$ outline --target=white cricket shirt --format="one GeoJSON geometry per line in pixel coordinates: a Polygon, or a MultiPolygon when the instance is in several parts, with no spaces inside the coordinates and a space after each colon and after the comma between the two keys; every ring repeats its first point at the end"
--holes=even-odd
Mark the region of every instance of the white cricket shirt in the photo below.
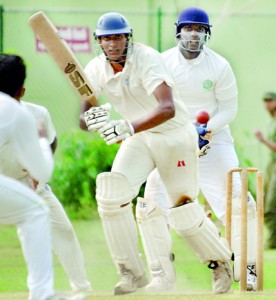
{"type": "Polygon", "coordinates": [[[86,67],[85,71],[91,82],[95,90],[97,98],[101,94],[105,94],[116,110],[127,120],[132,121],[145,116],[149,112],[153,110],[157,107],[158,103],[153,94],[154,89],[163,82],[172,87],[176,112],[176,116],[160,125],[150,129],[147,131],[160,132],[177,127],[180,127],[186,124],[189,118],[185,105],[180,99],[174,87],[174,82],[170,73],[164,63],[160,54],[155,50],[142,44],[134,43],[132,51],[128,56],[126,63],[122,71],[115,74],[110,64],[106,59],[104,54],[101,55],[91,60],[86,67]]]}
{"type": "Polygon", "coordinates": [[[35,180],[47,182],[52,172],[54,164],[51,151],[47,141],[44,137],[39,139],[37,127],[33,118],[25,109],[21,107],[20,103],[6,94],[0,92],[0,173],[16,179],[27,174],[22,170],[26,169],[35,180]]]}
{"type": "Polygon", "coordinates": [[[192,122],[195,122],[195,115],[198,110],[204,110],[208,112],[211,118],[208,124],[208,128],[214,133],[226,127],[235,118],[237,111],[237,98],[238,94],[236,80],[230,65],[227,60],[210,49],[204,46],[204,49],[196,59],[190,60],[185,59],[177,46],[166,51],[162,55],[165,63],[171,72],[181,98],[188,110],[192,122]]]}
{"type": "Polygon", "coordinates": [[[29,113],[33,116],[37,124],[37,129],[40,123],[44,124],[47,134],[47,139],[50,145],[51,144],[52,144],[56,136],[56,131],[50,115],[48,111],[45,107],[35,104],[23,101],[20,101],[21,105],[26,109],[27,109],[29,113]]]}

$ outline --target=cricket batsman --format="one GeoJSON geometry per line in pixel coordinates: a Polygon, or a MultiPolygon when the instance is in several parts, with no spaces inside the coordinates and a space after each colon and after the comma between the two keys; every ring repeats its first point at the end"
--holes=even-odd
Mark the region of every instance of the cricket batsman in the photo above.
{"type": "Polygon", "coordinates": [[[200,260],[213,270],[213,287],[215,293],[225,293],[230,289],[232,282],[232,272],[230,265],[232,253],[224,239],[220,237],[215,226],[205,214],[201,206],[195,202],[198,194],[198,136],[195,128],[190,120],[185,106],[174,87],[174,81],[161,56],[157,51],[145,45],[133,42],[132,30],[127,19],[119,13],[111,12],[101,16],[96,26],[95,39],[101,53],[89,62],[85,69],[86,74],[93,85],[97,98],[104,94],[121,116],[121,120],[110,119],[109,111],[103,106],[93,107],[87,102],[82,105],[82,118],[90,132],[97,131],[109,146],[120,141],[121,145],[113,162],[111,172],[105,172],[98,175],[96,197],[103,229],[110,253],[120,278],[114,289],[115,295],[131,293],[144,286],[149,291],[156,291],[170,287],[175,281],[175,272],[171,260],[171,239],[165,219],[155,200],[147,197],[138,199],[136,215],[152,278],[149,284],[144,265],[139,254],[137,228],[132,209],[132,200],[137,196],[141,186],[147,179],[152,170],[157,168],[168,194],[171,207],[169,217],[171,226],[181,237],[187,241],[200,260]],[[154,247],[157,239],[159,247],[154,247]]]}

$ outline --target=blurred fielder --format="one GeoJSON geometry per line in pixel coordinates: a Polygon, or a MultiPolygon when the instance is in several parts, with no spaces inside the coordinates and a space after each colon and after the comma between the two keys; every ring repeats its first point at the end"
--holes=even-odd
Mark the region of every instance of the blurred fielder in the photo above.
{"type": "Polygon", "coordinates": [[[82,107],[83,115],[88,130],[99,132],[102,138],[110,145],[118,142],[122,143],[114,160],[111,172],[98,174],[96,198],[106,240],[114,263],[121,277],[114,290],[116,295],[130,293],[146,285],[148,291],[157,292],[169,288],[175,281],[175,272],[171,260],[171,239],[166,221],[156,202],[149,198],[138,198],[136,215],[153,281],[148,284],[145,268],[138,252],[138,236],[136,224],[132,211],[132,201],[137,195],[140,188],[154,168],[158,170],[168,193],[171,205],[169,216],[171,225],[181,237],[187,240],[201,261],[213,269],[215,274],[213,285],[217,293],[229,291],[232,281],[232,273],[230,267],[231,252],[220,236],[215,226],[205,214],[201,206],[194,202],[198,194],[198,137],[194,125],[190,122],[185,106],[176,93],[173,80],[164,63],[160,54],[152,48],[132,41],[132,31],[126,18],[119,13],[107,13],[99,18],[95,32],[95,37],[103,53],[90,61],[84,70],[93,85],[97,97],[105,93],[123,119],[119,120],[109,120],[109,112],[107,106],[93,107],[86,111],[90,106],[88,102],[82,107]]]}
{"type": "MultiPolygon", "coordinates": [[[[227,60],[205,46],[211,35],[208,13],[199,8],[191,7],[180,12],[176,26],[176,36],[178,45],[162,54],[165,62],[172,74],[181,97],[187,108],[191,119],[195,124],[195,115],[198,110],[207,111],[211,117],[207,125],[202,126],[196,125],[197,129],[203,130],[200,136],[204,139],[206,133],[210,142],[210,148],[207,154],[199,159],[200,189],[218,218],[225,224],[226,201],[226,175],[230,169],[238,167],[239,163],[234,147],[229,124],[235,118],[237,111],[237,99],[238,95],[236,79],[227,60]]],[[[240,281],[240,255],[241,191],[241,184],[239,174],[235,172],[233,182],[233,211],[232,246],[235,258],[234,263],[234,274],[235,280],[240,281]]],[[[247,290],[256,290],[256,275],[255,271],[256,257],[256,210],[255,201],[249,192],[248,197],[248,263],[247,290]]],[[[162,206],[166,205],[166,195],[157,171],[153,171],[147,183],[146,194],[148,193],[162,206]]],[[[207,141],[199,138],[201,143],[207,141]]]]}
{"type": "MultiPolygon", "coordinates": [[[[87,279],[82,252],[76,235],[72,225],[61,204],[52,191],[49,185],[44,181],[39,181],[34,180],[27,171],[16,166],[13,170],[10,167],[10,176],[20,181],[36,191],[36,193],[40,195],[47,204],[50,210],[50,214],[52,233],[52,239],[53,249],[61,263],[69,279],[73,291],[78,292],[84,292],[91,291],[91,286],[87,279]]],[[[48,142],[54,154],[57,144],[56,132],[49,113],[45,107],[38,105],[22,101],[20,101],[22,107],[28,111],[34,118],[38,128],[42,123],[46,130],[48,142]]],[[[19,101],[20,97],[15,98],[19,101]]]]}
{"type": "MultiPolygon", "coordinates": [[[[5,54],[0,54],[0,75],[1,79],[0,84],[0,158],[0,224],[16,225],[18,234],[28,271],[28,276],[27,283],[29,291],[29,300],[65,300],[70,298],[60,298],[54,295],[53,282],[53,273],[49,211],[47,206],[41,198],[29,188],[16,180],[10,177],[15,167],[27,170],[32,177],[37,181],[46,182],[51,175],[54,165],[51,151],[46,136],[46,132],[43,126],[39,129],[39,135],[34,119],[14,98],[20,97],[24,90],[23,86],[26,75],[26,69],[22,58],[18,56],[5,54]]],[[[74,300],[85,300],[79,297],[74,300]]]]}

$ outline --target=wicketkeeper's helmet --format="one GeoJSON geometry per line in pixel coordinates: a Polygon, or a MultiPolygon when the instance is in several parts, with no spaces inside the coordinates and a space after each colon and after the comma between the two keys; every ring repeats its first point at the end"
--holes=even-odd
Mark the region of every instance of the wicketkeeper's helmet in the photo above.
{"type": "Polygon", "coordinates": [[[97,23],[96,28],[94,35],[96,38],[100,36],[110,35],[117,34],[128,34],[130,37],[132,34],[132,29],[129,24],[127,19],[122,15],[118,13],[114,12],[110,12],[105,14],[100,17],[97,23]]]}
{"type": "Polygon", "coordinates": [[[207,29],[206,32],[210,35],[211,35],[211,31],[210,29],[211,25],[209,23],[209,18],[206,12],[203,10],[197,7],[191,7],[181,11],[179,14],[177,23],[175,23],[176,27],[176,34],[177,36],[180,32],[182,27],[186,25],[193,24],[200,24],[205,25],[207,29]]]}

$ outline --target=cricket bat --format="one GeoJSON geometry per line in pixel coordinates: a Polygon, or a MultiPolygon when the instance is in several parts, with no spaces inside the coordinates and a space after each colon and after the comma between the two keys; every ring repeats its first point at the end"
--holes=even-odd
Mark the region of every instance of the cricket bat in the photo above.
{"type": "Polygon", "coordinates": [[[64,39],[61,38],[57,29],[46,15],[41,11],[34,14],[29,18],[28,22],[35,34],[41,41],[45,46],[47,50],[54,59],[57,64],[70,83],[82,100],[87,100],[93,106],[98,106],[98,103],[94,93],[92,85],[86,76],[80,63],[64,39]]]}

